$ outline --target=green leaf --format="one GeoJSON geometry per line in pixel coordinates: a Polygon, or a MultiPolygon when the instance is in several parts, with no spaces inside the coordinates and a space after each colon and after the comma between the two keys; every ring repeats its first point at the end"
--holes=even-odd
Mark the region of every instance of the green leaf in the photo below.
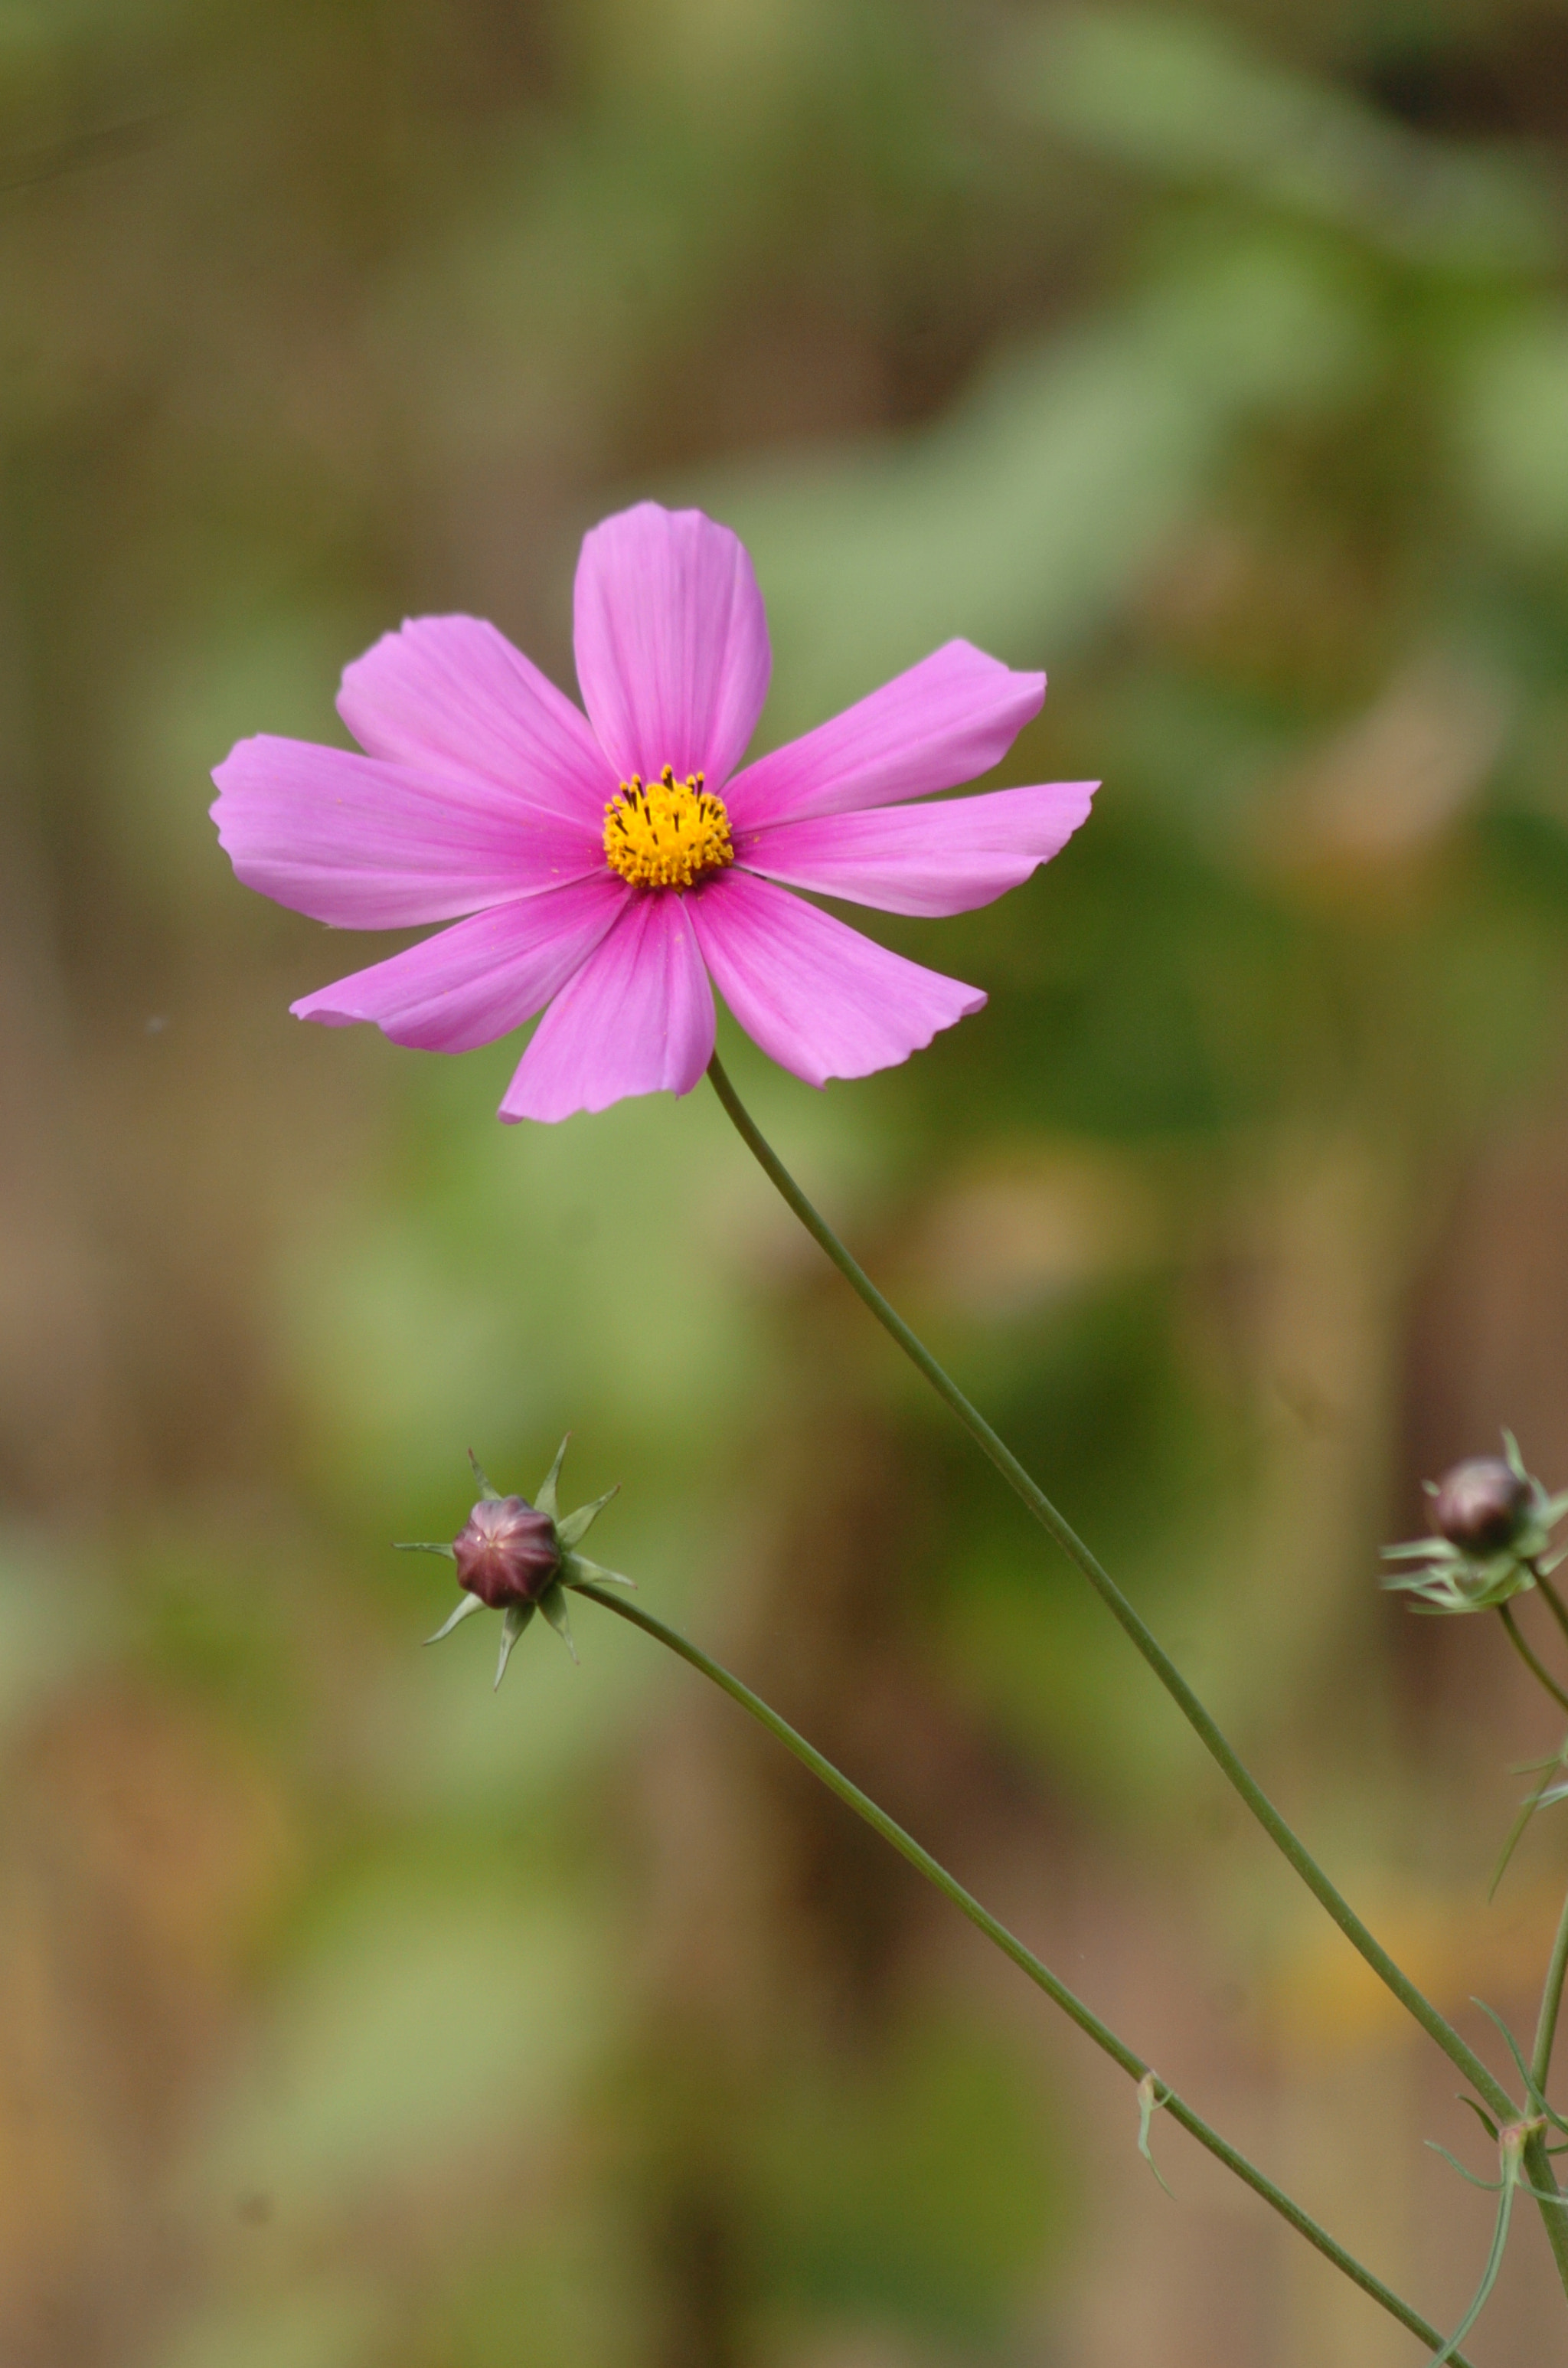
{"type": "Polygon", "coordinates": [[[1511,2165],[1505,2151],[1505,2170],[1492,2245],[1477,2293],[1458,2327],[1428,2364],[1430,2368],[1445,2368],[1480,2317],[1496,2282],[1506,2244],[1515,2191],[1518,2181],[1517,2164],[1511,2165]]]}
{"type": "Polygon", "coordinates": [[[1150,2133],[1153,2114],[1166,2101],[1155,2075],[1151,2070],[1138,2082],[1137,2092],[1140,2108],[1140,2124],[1137,2143],[1138,2150],[1168,2196],[1173,2193],[1154,2159],[1150,2141],[1150,2133]]]}
{"type": "Polygon", "coordinates": [[[1457,2100],[1474,2113],[1494,2144],[1501,2142],[1499,2126],[1476,2100],[1461,2092],[1457,2100]]]}
{"type": "Polygon", "coordinates": [[[1525,2087],[1528,2103],[1537,2111],[1548,2110],[1537,2086],[1532,2070],[1513,2033],[1503,2018],[1482,1998],[1472,1994],[1471,2002],[1481,2009],[1497,2029],[1504,2039],[1525,2087]]]}
{"type": "Polygon", "coordinates": [[[1469,2183],[1486,2192],[1498,2192],[1505,2182],[1501,2180],[1483,2180],[1466,2167],[1446,2146],[1428,2139],[1426,2143],[1429,2149],[1438,2154],[1469,2183]]]}

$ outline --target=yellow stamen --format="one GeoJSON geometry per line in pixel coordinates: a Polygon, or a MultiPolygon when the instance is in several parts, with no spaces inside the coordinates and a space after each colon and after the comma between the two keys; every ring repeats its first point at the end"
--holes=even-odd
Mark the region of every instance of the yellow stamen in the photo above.
{"type": "Polygon", "coordinates": [[[621,785],[620,793],[607,806],[603,842],[609,866],[635,886],[685,889],[734,861],[727,812],[720,797],[705,792],[701,772],[677,783],[668,765],[658,780],[645,788],[640,774],[621,785]]]}

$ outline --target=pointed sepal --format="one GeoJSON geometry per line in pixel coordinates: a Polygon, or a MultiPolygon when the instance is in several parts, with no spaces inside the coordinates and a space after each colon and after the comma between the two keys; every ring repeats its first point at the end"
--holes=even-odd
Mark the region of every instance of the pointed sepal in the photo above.
{"type": "Polygon", "coordinates": [[[578,1658],[571,1626],[564,1591],[558,1581],[547,1589],[540,1600],[538,1608],[563,1643],[574,1663],[578,1658]]]}
{"type": "Polygon", "coordinates": [[[597,1498],[556,1521],[556,1534],[562,1549],[570,1550],[585,1535],[596,1519],[619,1492],[620,1484],[617,1483],[597,1498]]]}
{"type": "Polygon", "coordinates": [[[529,1604],[507,1606],[502,1616],[502,1629],[498,1660],[494,1687],[497,1691],[504,1677],[513,1648],[529,1622],[535,1607],[529,1604]]]}
{"type": "Polygon", "coordinates": [[[465,1594],[457,1606],[437,1631],[425,1640],[427,1645],[433,1645],[444,1640],[465,1620],[473,1613],[485,1608],[478,1597],[465,1594]]]}
{"type": "Polygon", "coordinates": [[[557,1484],[572,1433],[568,1432],[562,1439],[548,1474],[536,1494],[535,1503],[537,1509],[544,1513],[552,1520],[557,1520],[558,1510],[557,1484]]]}
{"type": "Polygon", "coordinates": [[[637,1582],[629,1577],[610,1569],[578,1553],[572,1551],[566,1554],[562,1582],[569,1587],[586,1583],[611,1584],[636,1590],[637,1582]]]}
{"type": "Polygon", "coordinates": [[[489,1501],[502,1501],[504,1493],[494,1486],[481,1465],[473,1451],[471,1447],[467,1452],[475,1479],[479,1485],[482,1499],[489,1501]]]}
{"type": "Polygon", "coordinates": [[[449,1543],[418,1542],[395,1542],[393,1551],[419,1551],[443,1556],[450,1560],[455,1560],[455,1547],[449,1543]]]}

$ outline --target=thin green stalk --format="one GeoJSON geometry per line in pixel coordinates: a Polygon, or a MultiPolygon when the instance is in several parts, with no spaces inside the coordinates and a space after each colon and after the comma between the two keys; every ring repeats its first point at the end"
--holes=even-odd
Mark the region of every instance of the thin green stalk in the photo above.
{"type": "MultiPolygon", "coordinates": [[[[636,1604],[592,1583],[580,1583],[575,1589],[664,1645],[719,1688],[756,1720],[926,1879],[1068,2016],[1133,2082],[1153,2081],[1156,2104],[1257,2194],[1351,2281],[1423,2342],[1439,2347],[1444,2340],[1436,2328],[1328,2234],[1283,2191],[1210,2126],[1028,1948],[901,1826],[746,1685],[683,1634],[636,1604]]],[[[1461,2353],[1448,2356],[1466,2368],[1461,2353]]]]}
{"type": "MultiPolygon", "coordinates": [[[[1544,2134],[1536,2134],[1527,2143],[1524,2160],[1564,2290],[1568,2292],[1568,2203],[1553,2204],[1545,2198],[1557,2192],[1557,2180],[1544,2134]]],[[[1565,1902],[1555,1940],[1539,2013],[1531,2068],[1536,2089],[1543,2097],[1568,1969],[1568,1906],[1565,1902]]],[[[1561,1707],[1568,1711],[1568,1694],[1560,1688],[1531,1648],[1517,1623],[1511,1604],[1505,1602],[1496,1607],[1512,1645],[1540,1684],[1561,1707]]],[[[1556,1609],[1555,1590],[1547,1589],[1549,1599],[1556,1609]]]]}
{"type": "Polygon", "coordinates": [[[1518,1626],[1510,1603],[1504,1602],[1496,1606],[1499,1615],[1514,1648],[1544,1689],[1564,1711],[1568,1711],[1568,1694],[1553,1679],[1527,1641],[1518,1626]]]}
{"type": "Polygon", "coordinates": [[[1568,1641],[1568,1607],[1548,1576],[1537,1572],[1537,1586],[1564,1637],[1568,1641]]]}
{"type": "Polygon", "coordinates": [[[1544,2133],[1538,2132],[1529,2138],[1524,2150],[1524,2160],[1558,2271],[1564,2288],[1568,2291],[1568,2203],[1549,2202],[1547,2197],[1558,2194],[1557,2180],[1544,2133]]]}
{"type": "MultiPolygon", "coordinates": [[[[1568,1902],[1566,1898],[1559,1922],[1540,2008],[1531,2061],[1531,2076],[1538,2097],[1545,2099],[1568,1965],[1568,1902]]],[[[1568,2287],[1568,2205],[1555,2206],[1539,2200],[1539,2207],[1563,2283],[1568,2287]]],[[[1545,2192],[1556,2192],[1557,2181],[1544,2131],[1534,2135],[1526,2146],[1525,2160],[1532,2187],[1545,2192]]]]}
{"type": "Polygon", "coordinates": [[[808,1232],[1004,1476],[1027,1508],[1091,1583],[1260,1825],[1358,1952],[1502,2120],[1511,2120],[1517,2111],[1507,2092],[1455,2029],[1403,1971],[1346,1901],[1256,1782],[1201,1702],[1116,1583],[1019,1462],[869,1278],[791,1177],[745,1110],[716,1053],[708,1073],[721,1101],[744,1142],[808,1232]]]}
{"type": "Polygon", "coordinates": [[[1565,1898],[1540,2003],[1531,2062],[1532,2078],[1539,2095],[1545,2097],[1565,1979],[1568,1975],[1568,1898],[1565,1898]]]}

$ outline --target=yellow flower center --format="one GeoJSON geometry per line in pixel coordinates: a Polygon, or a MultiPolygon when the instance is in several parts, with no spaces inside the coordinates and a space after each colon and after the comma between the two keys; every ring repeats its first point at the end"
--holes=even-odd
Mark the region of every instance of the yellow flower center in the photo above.
{"type": "Polygon", "coordinates": [[[720,798],[705,791],[701,772],[677,783],[668,765],[658,780],[646,787],[637,774],[607,806],[603,842],[609,866],[634,886],[684,890],[734,861],[727,810],[720,798]]]}

